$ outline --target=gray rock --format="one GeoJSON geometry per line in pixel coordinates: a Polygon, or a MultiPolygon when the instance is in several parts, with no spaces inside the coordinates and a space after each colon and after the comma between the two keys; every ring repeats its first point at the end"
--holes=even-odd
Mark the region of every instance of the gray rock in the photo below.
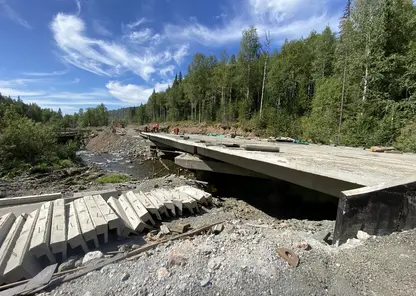
{"type": "Polygon", "coordinates": [[[206,287],[211,286],[211,280],[209,276],[208,276],[204,278],[200,281],[200,286],[202,287],[206,287]]]}
{"type": "Polygon", "coordinates": [[[83,266],[82,265],[83,258],[79,258],[81,259],[76,260],[74,266],[76,268],[81,267],[79,266],[83,266]]]}
{"type": "Polygon", "coordinates": [[[128,272],[124,272],[122,276],[121,281],[125,281],[129,279],[130,278],[130,274],[128,272]]]}
{"type": "Polygon", "coordinates": [[[371,237],[369,234],[363,231],[359,230],[357,233],[357,238],[360,240],[364,241],[371,237]]]}
{"type": "Polygon", "coordinates": [[[221,265],[221,264],[224,259],[223,257],[217,257],[215,258],[211,258],[208,262],[208,267],[210,270],[214,270],[218,269],[221,265]]]}
{"type": "Polygon", "coordinates": [[[82,261],[82,265],[84,265],[89,262],[93,260],[99,259],[103,257],[105,255],[100,251],[91,251],[93,252],[88,252],[84,257],[82,261]]]}
{"type": "Polygon", "coordinates": [[[58,272],[62,272],[68,270],[73,269],[75,268],[75,264],[78,259],[78,257],[71,257],[66,261],[60,264],[58,268],[58,272]]]}

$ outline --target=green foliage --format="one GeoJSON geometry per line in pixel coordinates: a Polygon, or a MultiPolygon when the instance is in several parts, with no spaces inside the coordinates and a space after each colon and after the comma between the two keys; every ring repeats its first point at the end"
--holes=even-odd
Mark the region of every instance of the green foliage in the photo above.
{"type": "Polygon", "coordinates": [[[97,181],[97,182],[102,183],[121,183],[126,182],[131,180],[128,176],[121,174],[110,174],[98,178],[97,181]]]}
{"type": "Polygon", "coordinates": [[[395,145],[397,148],[403,151],[408,152],[412,152],[416,151],[416,121],[411,121],[400,130],[400,133],[396,140],[395,145]]]}

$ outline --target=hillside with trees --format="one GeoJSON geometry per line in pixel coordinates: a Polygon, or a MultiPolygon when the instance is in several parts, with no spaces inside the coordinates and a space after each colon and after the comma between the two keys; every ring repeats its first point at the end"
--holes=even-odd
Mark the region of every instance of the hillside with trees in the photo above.
{"type": "Polygon", "coordinates": [[[183,77],[181,72],[176,76],[171,87],[163,92],[153,92],[146,104],[124,110],[123,117],[138,123],[189,120],[199,122],[220,122],[260,131],[267,135],[284,135],[324,143],[336,143],[348,145],[395,145],[404,150],[416,150],[416,94],[416,33],[414,29],[416,22],[416,11],[412,0],[348,0],[337,33],[328,27],[321,33],[311,32],[307,38],[296,40],[286,40],[279,50],[270,48],[273,41],[267,32],[258,32],[254,26],[243,31],[239,53],[230,55],[224,50],[219,57],[196,53],[188,67],[187,75],[183,77]]]}

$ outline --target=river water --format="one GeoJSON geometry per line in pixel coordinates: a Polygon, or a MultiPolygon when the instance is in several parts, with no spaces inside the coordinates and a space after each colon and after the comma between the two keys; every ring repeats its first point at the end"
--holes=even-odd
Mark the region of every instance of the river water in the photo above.
{"type": "Polygon", "coordinates": [[[82,150],[77,152],[77,155],[88,165],[94,165],[109,173],[120,173],[130,175],[134,179],[139,180],[151,177],[160,177],[170,173],[176,173],[177,168],[173,162],[168,160],[162,161],[169,167],[169,171],[157,160],[149,160],[133,159],[129,157],[126,157],[120,154],[100,153],[82,150]]]}

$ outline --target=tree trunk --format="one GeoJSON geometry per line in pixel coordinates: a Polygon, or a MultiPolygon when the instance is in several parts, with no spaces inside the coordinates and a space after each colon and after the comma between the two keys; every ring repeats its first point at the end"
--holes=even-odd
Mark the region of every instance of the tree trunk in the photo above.
{"type": "Polygon", "coordinates": [[[368,86],[368,63],[366,63],[365,66],[365,72],[364,81],[363,92],[363,96],[362,101],[365,101],[366,99],[367,90],[368,86]]]}
{"type": "Polygon", "coordinates": [[[223,111],[222,114],[223,112],[222,117],[222,122],[225,122],[226,118],[225,120],[225,106],[224,91],[224,87],[222,87],[221,92],[221,106],[223,111]]]}
{"type": "Polygon", "coordinates": [[[340,144],[341,140],[341,132],[343,113],[344,104],[345,94],[346,74],[347,70],[347,61],[345,61],[344,69],[343,74],[342,90],[340,106],[340,114],[338,130],[338,144],[340,144]]]}
{"type": "Polygon", "coordinates": [[[260,120],[262,117],[262,112],[264,96],[265,82],[266,78],[267,64],[268,56],[266,56],[264,67],[263,78],[262,84],[262,88],[260,104],[260,120]]]}

